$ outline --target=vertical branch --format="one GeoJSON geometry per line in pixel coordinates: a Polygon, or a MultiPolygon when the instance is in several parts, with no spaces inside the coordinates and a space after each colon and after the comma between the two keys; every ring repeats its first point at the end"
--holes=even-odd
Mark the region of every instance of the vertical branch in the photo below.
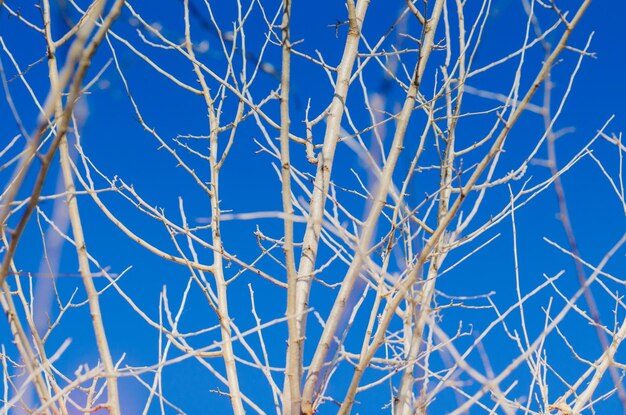
{"type": "MultiPolygon", "coordinates": [[[[69,216],[75,243],[79,264],[79,269],[87,295],[93,327],[100,358],[104,367],[107,384],[108,408],[110,414],[117,415],[121,414],[115,364],[112,359],[103,321],[98,292],[93,281],[90,269],[89,261],[76,194],[76,188],[74,183],[67,141],[67,133],[71,116],[75,103],[79,99],[81,82],[77,83],[75,79],[66,108],[64,108],[60,95],[54,104],[58,129],[56,138],[59,142],[60,160],[67,198],[69,216]]],[[[44,5],[44,12],[47,17],[46,36],[48,45],[49,69],[52,91],[59,88],[59,74],[56,63],[56,51],[50,30],[49,5],[45,0],[44,5]]],[[[109,27],[119,14],[124,3],[124,0],[118,0],[113,6],[102,26],[87,50],[101,42],[109,27]]],[[[92,55],[87,55],[88,59],[81,59],[82,70],[77,71],[77,77],[84,74],[90,64],[92,55]]],[[[98,16],[103,7],[105,2],[101,2],[99,11],[94,17],[98,16]]]]}
{"type": "Polygon", "coordinates": [[[218,140],[219,120],[209,88],[196,58],[190,33],[189,12],[189,0],[184,0],[185,40],[185,47],[192,61],[194,72],[201,86],[202,94],[206,104],[210,131],[209,135],[210,145],[209,161],[211,174],[211,190],[210,194],[211,214],[211,230],[213,246],[213,274],[215,279],[217,290],[218,316],[222,339],[222,353],[228,381],[229,393],[233,411],[235,415],[240,415],[245,413],[243,406],[234,353],[231,326],[231,321],[228,308],[227,285],[224,274],[223,263],[223,246],[220,227],[219,185],[219,173],[221,164],[218,155],[218,140]]]}
{"type": "Polygon", "coordinates": [[[72,174],[67,138],[63,137],[59,147],[61,164],[67,197],[69,216],[76,247],[79,263],[79,269],[87,295],[92,323],[94,330],[97,346],[104,369],[107,382],[107,389],[109,413],[113,415],[120,415],[121,412],[117,382],[117,377],[115,365],[112,359],[105,331],[99,299],[99,293],[95,286],[90,269],[85,239],[82,227],[79,209],[76,197],[76,190],[72,174]]]}
{"type": "MultiPolygon", "coordinates": [[[[413,405],[412,400],[412,393],[414,382],[414,368],[416,360],[419,354],[427,318],[431,311],[430,304],[431,300],[430,296],[441,265],[445,257],[445,254],[438,253],[431,259],[431,263],[422,288],[418,293],[418,298],[415,302],[418,309],[416,318],[414,318],[408,350],[406,354],[406,368],[404,369],[400,385],[396,406],[398,414],[406,415],[414,413],[416,410],[423,411],[425,407],[426,402],[421,402],[417,405],[413,405]]],[[[409,308],[406,314],[412,314],[409,308]]]]}
{"type": "Polygon", "coordinates": [[[295,265],[293,228],[294,209],[291,199],[291,174],[289,144],[290,117],[289,113],[290,65],[291,45],[290,38],[291,0],[284,0],[283,6],[282,35],[282,58],[280,108],[281,117],[280,134],[281,175],[282,187],[282,202],[284,214],[284,250],[288,283],[287,294],[287,305],[286,316],[288,320],[288,327],[289,337],[288,341],[285,380],[285,387],[283,393],[283,414],[298,414],[300,410],[300,383],[302,370],[300,357],[302,344],[302,338],[298,330],[296,319],[296,305],[297,273],[295,265]]]}
{"type": "MultiPolygon", "coordinates": [[[[439,190],[438,223],[442,221],[448,212],[452,193],[452,184],[454,173],[456,127],[460,115],[466,74],[465,65],[465,53],[466,49],[463,5],[460,0],[456,0],[459,35],[459,56],[457,60],[459,73],[456,97],[456,103],[452,109],[452,94],[450,81],[447,69],[450,65],[451,50],[452,44],[449,34],[447,15],[447,8],[446,13],[447,56],[445,65],[442,69],[445,79],[445,93],[447,115],[446,117],[448,134],[443,158],[441,162],[439,190]]],[[[407,356],[407,366],[404,371],[399,390],[398,400],[399,414],[407,415],[413,412],[416,408],[411,404],[414,379],[413,371],[414,363],[419,353],[427,320],[432,310],[431,305],[439,270],[447,255],[443,246],[447,243],[446,238],[441,238],[434,249],[426,277],[420,290],[418,307],[410,340],[409,350],[407,356]]],[[[426,402],[421,402],[417,407],[421,411],[426,402]]]]}

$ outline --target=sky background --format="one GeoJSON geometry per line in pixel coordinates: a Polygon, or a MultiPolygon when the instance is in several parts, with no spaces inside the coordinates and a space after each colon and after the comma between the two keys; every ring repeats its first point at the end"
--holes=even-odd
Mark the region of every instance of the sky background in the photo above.
{"type": "MultiPolygon", "coordinates": [[[[178,199],[182,198],[190,224],[205,224],[210,214],[209,200],[138,122],[118,73],[111,64],[77,108],[85,115],[80,133],[85,154],[107,177],[116,177],[133,186],[147,203],[164,209],[168,216],[180,222],[178,199]]],[[[568,161],[614,115],[605,132],[618,134],[626,129],[626,81],[622,75],[626,62],[626,25],[626,3],[594,1],[569,42],[580,49],[594,32],[590,50],[596,57],[584,59],[568,101],[554,129],[574,128],[557,143],[559,161],[568,161]]],[[[89,252],[115,276],[132,266],[119,281],[126,294],[152,318],[158,318],[160,296],[166,286],[171,309],[177,309],[187,281],[187,270],[148,254],[114,227],[91,201],[82,196],[79,200],[89,252]]],[[[590,157],[584,158],[563,177],[573,227],[584,259],[596,265],[625,231],[625,212],[602,173],[590,157]]],[[[165,80],[116,40],[110,39],[143,119],[169,142],[178,135],[208,133],[204,103],[165,80]]],[[[253,122],[243,123],[221,177],[221,208],[238,213],[281,210],[280,183],[273,167],[277,162],[253,141],[265,141],[253,122]]],[[[546,237],[568,246],[558,217],[555,191],[548,189],[516,214],[523,292],[528,292],[548,276],[566,270],[558,285],[569,296],[579,288],[572,261],[542,240],[546,237]]],[[[515,300],[511,223],[509,218],[471,244],[453,253],[446,261],[444,269],[495,235],[500,235],[492,244],[438,281],[438,289],[447,295],[468,296],[497,292],[493,300],[503,311],[515,300]]],[[[43,38],[3,11],[0,15],[0,35],[11,55],[1,50],[0,54],[11,92],[27,132],[35,129],[38,111],[23,84],[18,81],[11,58],[18,62],[39,101],[43,101],[49,86],[43,38]]],[[[139,366],[156,363],[158,334],[111,288],[101,298],[113,358],[125,357],[122,365],[139,366]]],[[[346,32],[345,25],[335,31],[335,21],[346,19],[344,1],[294,2],[292,40],[302,40],[298,50],[313,54],[317,49],[332,66],[339,62],[346,32]]],[[[228,413],[229,399],[209,391],[226,389],[193,359],[165,368],[163,388],[172,402],[188,413],[228,413]]],[[[477,68],[520,47],[526,21],[520,0],[494,0],[475,64],[477,68]]],[[[309,98],[313,115],[327,106],[332,89],[326,73],[302,58],[292,58],[292,126],[295,134],[304,135],[303,119],[309,98]]],[[[248,284],[253,288],[260,317],[266,322],[285,313],[281,292],[266,282],[244,273],[228,293],[235,320],[243,330],[254,326],[248,284]]],[[[68,338],[73,342],[58,366],[70,374],[83,362],[95,365],[94,342],[86,306],[67,312],[62,325],[49,340],[49,350],[54,350],[68,338]]],[[[224,246],[249,262],[259,254],[254,231],[280,238],[283,223],[276,220],[223,222],[224,246]]],[[[163,226],[140,214],[118,195],[104,193],[101,200],[139,235],[170,252],[174,249],[163,226]]],[[[510,136],[499,172],[506,172],[527,155],[542,130],[542,120],[537,115],[525,114],[510,136]]],[[[171,39],[181,39],[183,8],[178,0],[159,0],[148,4],[133,3],[139,13],[171,39]]],[[[19,269],[35,273],[42,269],[42,231],[49,229],[41,217],[33,216],[15,259],[19,269]]],[[[365,21],[364,34],[373,43],[396,20],[404,1],[373,1],[365,21]]],[[[192,17],[193,36],[203,62],[220,73],[225,69],[215,33],[206,27],[206,17],[192,17]]],[[[599,355],[599,346],[593,330],[574,314],[559,326],[577,345],[577,352],[592,360],[599,355]]],[[[217,323],[198,289],[192,290],[179,329],[191,332],[217,323]]],[[[439,324],[452,333],[461,321],[478,332],[493,319],[493,310],[449,309],[439,324]]],[[[269,413],[273,413],[270,390],[258,373],[242,367],[241,389],[269,413]]],[[[356,187],[350,168],[367,172],[347,146],[339,146],[333,178],[338,186],[356,187]]],[[[501,330],[485,342],[493,367],[503,367],[520,353],[501,330]]],[[[471,86],[506,94],[515,69],[516,60],[485,76],[477,76],[471,86]]],[[[142,46],[156,61],[192,85],[196,85],[191,67],[172,53],[142,46]]],[[[130,377],[121,383],[125,413],[141,413],[147,394],[146,389],[130,377]]],[[[257,57],[268,30],[257,9],[247,24],[247,49],[257,57]]],[[[265,333],[274,367],[284,365],[285,324],[271,327],[265,333]]],[[[553,73],[555,98],[563,95],[578,55],[567,51],[553,73]]],[[[458,140],[469,144],[491,127],[493,119],[479,117],[461,124],[458,140]]],[[[592,151],[613,175],[619,171],[620,157],[614,146],[599,139],[592,151]]],[[[528,302],[529,326],[536,336],[543,326],[543,310],[552,292],[528,302]]],[[[0,100],[0,140],[7,142],[19,132],[5,99],[0,100]]],[[[398,168],[402,173],[408,167],[421,130],[419,113],[414,119],[398,168]]],[[[585,367],[558,353],[548,358],[567,379],[575,380],[585,367]]],[[[336,291],[315,285],[311,302],[322,316],[327,315],[336,291]]],[[[135,22],[126,9],[112,30],[139,45],[135,22]]],[[[509,191],[504,187],[491,194],[481,216],[485,220],[507,204],[509,191]]],[[[361,90],[353,86],[347,104],[356,109],[353,122],[362,127],[367,125],[361,90]]],[[[251,93],[258,99],[277,86],[277,78],[269,71],[260,73],[251,93]]],[[[215,18],[226,32],[236,9],[228,2],[214,2],[215,18]]],[[[370,397],[354,408],[355,413],[382,413],[386,395],[384,389],[380,399],[370,397]]],[[[329,393],[340,400],[352,370],[341,365],[329,393]]],[[[58,267],[60,273],[76,274],[75,251],[65,244],[58,267]]],[[[56,279],[60,297],[66,298],[81,285],[80,278],[67,276],[56,279]]],[[[433,179],[425,173],[413,183],[414,202],[433,189],[433,179]]],[[[111,48],[103,44],[86,79],[91,80],[111,57],[111,48]]],[[[374,65],[363,74],[373,91],[386,86],[380,70],[374,65]]],[[[6,1],[32,21],[39,22],[37,9],[26,2],[6,1]]],[[[389,111],[396,111],[404,93],[396,86],[385,91],[389,111]]],[[[295,165],[314,175],[313,166],[307,166],[303,147],[291,147],[295,165]]],[[[604,323],[612,321],[614,304],[598,292],[604,323]]],[[[624,249],[606,269],[624,279],[624,249]]],[[[454,406],[451,394],[432,404],[432,413],[442,413],[454,406]]],[[[335,264],[324,273],[325,282],[337,282],[346,266],[335,264]]],[[[263,62],[279,68],[280,50],[274,46],[263,56],[263,62]]],[[[364,217],[365,204],[359,199],[343,195],[358,217],[364,217]]],[[[43,194],[56,193],[58,168],[52,168],[43,194]]],[[[356,349],[362,324],[356,323],[346,341],[347,348],[356,349]]],[[[469,95],[465,105],[471,108],[488,108],[493,102],[469,95]]],[[[195,347],[207,346],[218,338],[214,332],[190,340],[195,347]]],[[[0,322],[0,342],[11,349],[7,322],[0,322]]],[[[529,72],[542,60],[541,49],[528,53],[529,72]]],[[[261,268],[282,278],[282,269],[264,259],[261,268]]],[[[548,175],[547,169],[534,165],[530,174],[535,182],[548,175]]],[[[34,290],[50,287],[50,278],[33,278],[34,290]]],[[[43,201],[39,207],[49,216],[55,213],[54,201],[43,201]]],[[[54,24],[63,32],[62,10],[54,6],[54,24]]],[[[311,316],[309,338],[316,338],[321,329],[311,316]]],[[[419,37],[419,27],[410,19],[406,31],[419,37]]],[[[477,3],[467,2],[468,20],[477,13],[477,3]]],[[[616,399],[598,413],[617,413],[616,399]]],[[[423,84],[424,91],[433,91],[433,71],[423,84]]],[[[5,185],[13,169],[0,170],[0,179],[5,185]]],[[[269,105],[266,112],[278,120],[278,105],[269,105]]],[[[203,263],[211,263],[211,252],[199,252],[203,263]]],[[[279,7],[275,1],[266,8],[271,17],[279,7]]],[[[314,131],[318,143],[322,141],[323,125],[314,131]]],[[[327,404],[320,413],[334,413],[337,408],[327,404]]],[[[296,241],[302,238],[303,226],[296,225],[296,241]]],[[[566,350],[556,336],[554,350],[566,350]]],[[[239,270],[235,265],[226,271],[231,277],[239,270]]],[[[523,79],[527,86],[534,75],[531,71],[523,79]]],[[[459,350],[473,338],[460,339],[459,350]]],[[[159,413],[158,405],[153,405],[147,413],[159,413]]],[[[210,361],[219,370],[223,369],[218,359],[210,361]]],[[[552,18],[541,21],[544,28],[553,22],[552,18]]],[[[441,62],[441,56],[433,56],[433,65],[441,62]]],[[[196,161],[200,173],[208,167],[196,161]]],[[[623,295],[624,285],[612,287],[623,295]]],[[[95,179],[98,186],[106,186],[101,178],[95,179]]],[[[436,159],[432,149],[424,156],[436,159]]],[[[555,43],[560,33],[547,38],[555,43]]],[[[546,159],[544,148],[537,159],[546,159]]],[[[259,346],[252,335],[249,344],[259,346]]],[[[411,39],[401,40],[409,48],[411,39]]],[[[532,102],[540,104],[540,93],[532,102]]],[[[308,346],[305,359],[312,357],[308,346]]]]}

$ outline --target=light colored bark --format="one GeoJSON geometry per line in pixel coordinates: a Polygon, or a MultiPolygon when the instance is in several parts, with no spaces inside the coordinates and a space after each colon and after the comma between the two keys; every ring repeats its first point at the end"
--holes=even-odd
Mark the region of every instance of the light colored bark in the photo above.
{"type": "MultiPolygon", "coordinates": [[[[432,17],[427,21],[424,31],[425,35],[418,62],[415,69],[414,77],[404,102],[402,110],[397,117],[397,123],[392,146],[381,176],[374,202],[366,220],[360,235],[355,257],[342,281],[341,287],[325,326],[307,375],[303,396],[303,409],[306,414],[314,412],[315,395],[320,373],[324,364],[333,339],[336,334],[337,327],[355,283],[359,275],[381,212],[385,205],[395,167],[401,152],[404,147],[404,141],[411,115],[414,109],[418,90],[429,58],[432,51],[436,29],[443,8],[444,0],[438,0],[434,7],[432,17]]],[[[349,412],[356,392],[356,386],[352,384],[339,413],[349,412]]]]}

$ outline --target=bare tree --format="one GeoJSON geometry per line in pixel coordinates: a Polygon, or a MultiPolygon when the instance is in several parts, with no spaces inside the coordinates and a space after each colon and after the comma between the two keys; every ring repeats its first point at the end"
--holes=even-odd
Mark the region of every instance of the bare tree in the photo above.
{"type": "Polygon", "coordinates": [[[626,215],[621,134],[611,133],[611,118],[585,121],[595,133],[574,132],[564,119],[580,68],[593,57],[592,35],[579,27],[591,2],[461,0],[308,2],[187,0],[152,3],[117,0],[17,2],[0,1],[0,76],[3,84],[0,216],[3,240],[0,299],[7,320],[2,325],[3,413],[45,414],[104,413],[247,413],[307,414],[322,413],[438,413],[569,414],[626,412],[622,342],[626,334],[623,264],[626,236],[619,215],[626,215]],[[569,197],[601,197],[611,214],[597,214],[611,231],[578,231],[569,197]],[[569,175],[593,175],[595,184],[567,186],[569,175]]]}

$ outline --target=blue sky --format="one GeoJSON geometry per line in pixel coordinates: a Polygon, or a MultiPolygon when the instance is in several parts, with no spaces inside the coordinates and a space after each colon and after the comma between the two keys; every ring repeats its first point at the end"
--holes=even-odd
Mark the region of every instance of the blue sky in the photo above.
{"type": "MultiPolygon", "coordinates": [[[[81,130],[83,150],[103,173],[132,185],[148,203],[164,209],[168,216],[179,221],[179,198],[183,198],[187,216],[191,224],[205,224],[210,214],[209,200],[137,121],[115,65],[110,65],[80,105],[89,113],[81,130]]],[[[626,64],[625,3],[595,1],[570,40],[570,45],[581,49],[594,31],[590,50],[596,57],[584,59],[568,101],[554,129],[574,128],[557,142],[559,160],[566,162],[584,146],[611,116],[615,116],[605,131],[618,134],[626,128],[626,81],[621,73],[626,64]]],[[[113,226],[87,197],[79,197],[89,251],[115,275],[132,266],[119,282],[125,293],[153,318],[158,318],[159,295],[166,286],[171,308],[176,308],[187,283],[187,270],[150,255],[113,226]]],[[[624,212],[602,172],[589,156],[584,158],[563,177],[573,227],[584,259],[596,265],[624,232],[624,212]]],[[[145,122],[169,142],[178,135],[207,133],[206,109],[200,100],[163,79],[115,39],[110,39],[145,122]]],[[[265,140],[253,121],[242,124],[221,176],[221,208],[238,213],[281,210],[280,184],[272,165],[278,162],[253,142],[265,140]]],[[[558,211],[554,190],[548,189],[516,214],[523,291],[529,291],[547,276],[565,270],[558,287],[571,295],[578,287],[572,261],[542,240],[548,238],[566,246],[567,241],[556,215],[558,211]]],[[[509,218],[470,245],[449,256],[444,269],[493,236],[500,235],[492,244],[440,279],[437,288],[447,295],[468,296],[496,292],[494,302],[504,310],[515,299],[511,223],[509,218]]],[[[106,326],[114,358],[125,356],[123,365],[140,366],[156,363],[158,332],[147,326],[125,301],[110,288],[102,297],[106,326]]],[[[344,3],[339,1],[294,2],[292,36],[301,51],[312,54],[318,49],[330,65],[338,64],[347,27],[334,28],[335,21],[345,19],[344,3]]],[[[212,391],[226,389],[192,359],[166,368],[164,385],[169,399],[188,413],[228,413],[228,399],[212,391]]],[[[481,66],[516,49],[522,43],[525,21],[520,0],[495,0],[491,10],[475,65],[481,66]]],[[[34,63],[25,76],[41,101],[49,88],[43,38],[4,13],[0,13],[0,35],[22,69],[34,63]]],[[[327,106],[332,89],[326,73],[300,57],[292,58],[292,132],[304,135],[303,119],[309,98],[313,115],[327,106]]],[[[257,308],[265,321],[284,315],[282,292],[264,281],[244,273],[230,289],[229,298],[237,324],[244,329],[254,326],[248,286],[254,288],[257,308]]],[[[59,364],[69,374],[85,361],[95,364],[94,346],[88,314],[84,308],[69,311],[48,345],[52,351],[68,337],[73,342],[59,364]]],[[[222,225],[226,247],[245,261],[252,261],[260,252],[253,233],[257,230],[279,239],[283,223],[268,219],[256,221],[227,221],[222,225]]],[[[169,251],[174,249],[164,227],[142,215],[116,194],[103,193],[102,200],[140,236],[169,251]]],[[[544,125],[538,115],[526,114],[510,134],[499,172],[506,172],[527,155],[544,125]]],[[[135,6],[147,21],[157,23],[164,35],[179,40],[183,31],[181,1],[161,0],[135,6]]],[[[37,111],[5,52],[0,53],[11,91],[27,131],[36,127],[37,111]]],[[[397,17],[404,1],[373,1],[363,31],[368,39],[377,39],[397,17]]],[[[40,268],[42,247],[37,218],[33,217],[15,258],[19,268],[34,273],[40,268]]],[[[477,333],[493,319],[493,310],[452,309],[443,314],[440,325],[452,333],[461,321],[477,333]]],[[[202,28],[203,19],[191,18],[194,42],[210,46],[200,55],[203,62],[220,73],[226,67],[214,32],[202,28]]],[[[191,331],[217,324],[200,291],[193,289],[180,329],[191,331]]],[[[338,186],[357,187],[351,168],[365,175],[367,170],[346,146],[339,146],[333,180],[338,186]]],[[[242,367],[241,388],[269,413],[273,412],[270,389],[259,380],[259,373],[242,367]]],[[[599,348],[591,328],[579,329],[582,319],[570,318],[561,324],[589,360],[598,355],[599,348]]],[[[484,343],[495,367],[505,365],[520,353],[501,330],[484,343]]],[[[517,62],[475,79],[473,86],[507,94],[517,62]]],[[[143,46],[154,59],[192,85],[196,85],[190,65],[171,53],[143,46]]],[[[563,96],[578,54],[567,50],[553,73],[555,97],[563,96]]],[[[284,366],[285,324],[269,328],[265,334],[274,367],[284,366]]],[[[148,392],[131,378],[123,381],[122,395],[128,413],[139,413],[148,392]]],[[[257,10],[248,23],[247,48],[252,55],[260,53],[267,29],[257,10]]],[[[592,151],[614,176],[619,170],[620,157],[614,146],[599,139],[592,151]]],[[[493,119],[479,117],[464,123],[458,139],[470,143],[492,125],[493,119]]],[[[336,291],[322,286],[314,286],[311,303],[322,317],[327,315],[336,291]]],[[[543,311],[549,299],[548,293],[529,303],[529,326],[536,335],[543,325],[543,311]]],[[[4,100],[0,100],[0,140],[9,140],[19,132],[4,100]]],[[[398,168],[403,172],[408,168],[423,117],[416,115],[398,168]]],[[[502,188],[492,193],[480,217],[484,220],[508,203],[508,189],[502,188]]],[[[572,380],[585,368],[568,356],[557,354],[550,361],[572,380]]],[[[354,85],[347,102],[355,108],[354,122],[362,127],[368,124],[361,91],[354,85]]],[[[258,99],[278,85],[272,73],[261,73],[252,91],[258,99]]],[[[112,30],[138,41],[130,14],[126,9],[112,30]]],[[[343,364],[329,392],[340,400],[352,370],[343,364]]],[[[415,203],[437,183],[426,173],[411,185],[415,203]]],[[[215,3],[216,18],[225,32],[235,15],[231,4],[215,3]]],[[[383,413],[384,398],[368,397],[354,410],[360,413],[383,413]]],[[[59,269],[67,273],[76,273],[75,253],[67,244],[63,249],[59,269]]],[[[106,42],[97,54],[87,79],[91,79],[112,56],[106,42]]],[[[80,285],[79,277],[58,278],[59,295],[66,298],[80,285]]],[[[303,147],[292,146],[293,164],[312,175],[316,172],[306,161],[303,147]]],[[[542,58],[540,49],[529,52],[528,74],[523,79],[528,85],[542,58]]],[[[379,68],[364,71],[364,79],[374,90],[385,82],[379,68]]],[[[341,195],[357,216],[364,217],[365,204],[357,196],[341,195]]],[[[338,282],[346,265],[336,263],[323,274],[326,282],[338,282]]],[[[624,249],[606,268],[623,279],[624,249]]],[[[603,318],[610,323],[614,304],[598,291],[603,318]]],[[[395,85],[386,94],[390,112],[405,94],[395,85]]],[[[280,51],[274,45],[262,59],[279,69],[280,51]]],[[[481,98],[468,97],[465,105],[478,111],[493,104],[481,98]]],[[[259,267],[284,279],[282,268],[265,258],[259,267]]],[[[191,340],[196,348],[217,341],[217,332],[191,340]]],[[[356,349],[362,322],[355,325],[345,344],[356,349]]],[[[432,413],[445,413],[453,403],[442,398],[432,405],[432,413]]],[[[54,194],[58,168],[52,168],[44,193],[54,194]]],[[[38,11],[32,6],[18,4],[24,16],[38,22],[38,11]]],[[[548,170],[535,165],[530,176],[534,183],[547,175],[548,170]]],[[[1,342],[10,348],[7,322],[0,323],[1,342]]],[[[317,338],[321,329],[311,316],[309,338],[317,338]]],[[[618,413],[615,398],[598,413],[618,413]]],[[[435,78],[432,68],[422,88],[430,92],[435,78]]],[[[412,21],[405,28],[412,36],[419,36],[419,26],[412,21]]],[[[269,105],[266,113],[278,119],[278,103],[269,105]]],[[[42,202],[41,209],[49,215],[54,209],[53,202],[42,202]]],[[[54,24],[63,27],[60,12],[54,8],[54,24]]],[[[468,19],[477,12],[475,4],[467,4],[468,19]]],[[[205,263],[212,261],[210,251],[199,252],[205,263]]],[[[320,413],[334,413],[337,408],[329,403],[320,413]]],[[[302,239],[303,225],[296,225],[296,240],[302,239]]],[[[322,141],[323,128],[315,129],[317,144],[322,141]]],[[[48,284],[48,279],[34,278],[34,286],[48,284]]],[[[10,169],[0,172],[4,184],[10,176],[10,169]]],[[[267,7],[269,15],[277,11],[277,1],[267,7]]],[[[304,359],[310,359],[313,347],[307,346],[304,359]]],[[[441,64],[442,55],[435,55],[432,64],[441,64]]],[[[320,259],[329,259],[329,250],[322,250],[320,259]]],[[[566,350],[556,337],[555,350],[566,350]]],[[[239,270],[235,265],[226,272],[233,276],[239,270]]],[[[402,39],[403,47],[411,47],[411,39],[402,39]]],[[[195,160],[199,172],[208,166],[195,160]]],[[[545,28],[554,20],[546,18],[541,22],[545,28]]],[[[425,157],[437,158],[431,147],[425,157]]],[[[221,371],[221,361],[210,360],[221,371]]],[[[546,158],[544,148],[536,158],[546,158]]],[[[156,404],[148,413],[159,413],[156,404]]],[[[540,104],[540,93],[532,102],[540,104]]],[[[461,339],[458,347],[471,340],[461,339]]]]}

